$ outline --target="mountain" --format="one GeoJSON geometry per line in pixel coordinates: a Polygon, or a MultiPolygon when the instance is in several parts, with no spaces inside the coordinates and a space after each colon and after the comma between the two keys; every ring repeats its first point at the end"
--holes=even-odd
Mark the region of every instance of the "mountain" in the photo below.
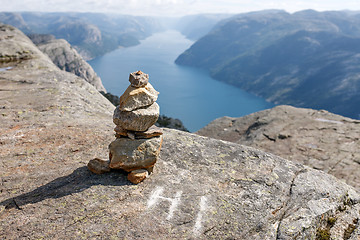
{"type": "Polygon", "coordinates": [[[277,107],[238,118],[223,117],[213,121],[196,133],[200,135],[237,143],[263,150],[285,158],[294,162],[304,164],[310,167],[324,171],[344,180],[350,185],[355,186],[360,192],[360,121],[323,111],[287,106],[277,106],[277,107]]]}
{"type": "Polygon", "coordinates": [[[29,32],[30,30],[27,25],[20,13],[2,12],[0,12],[0,22],[3,22],[16,27],[23,30],[25,32],[29,32]]]}
{"type": "Polygon", "coordinates": [[[310,10],[290,14],[283,11],[270,11],[241,14],[221,22],[208,34],[199,40],[177,58],[176,63],[207,69],[215,79],[228,83],[265,98],[269,101],[278,104],[288,104],[300,107],[307,107],[326,110],[353,118],[359,118],[360,111],[356,104],[360,101],[359,55],[360,35],[360,15],[343,12],[318,12],[310,10]]]}
{"type": "Polygon", "coordinates": [[[27,34],[51,34],[58,38],[64,38],[87,60],[111,51],[119,47],[127,47],[139,44],[139,41],[149,36],[154,32],[162,30],[161,23],[154,18],[148,17],[138,17],[127,15],[110,15],[99,13],[44,13],[32,12],[10,13],[4,12],[0,14],[0,22],[13,25],[27,34]]]}
{"type": "Polygon", "coordinates": [[[48,35],[43,36],[43,40],[40,36],[31,35],[38,42],[37,47],[51,59],[53,63],[57,66],[62,70],[73,73],[78,76],[84,79],[92,85],[99,91],[106,92],[101,80],[92,68],[65,39],[53,39],[48,35]]]}
{"type": "Polygon", "coordinates": [[[112,117],[114,107],[89,83],[73,74],[61,70],[46,56],[20,31],[7,25],[0,25],[0,89],[1,93],[0,102],[2,123],[0,127],[0,236],[5,239],[78,239],[82,238],[89,239],[212,239],[322,239],[326,238],[355,240],[359,237],[360,195],[356,190],[328,174],[250,147],[175,130],[164,129],[164,140],[159,159],[150,177],[136,186],[127,181],[126,174],[118,170],[102,175],[95,175],[86,168],[87,161],[95,157],[108,158],[108,144],[114,140],[112,117]]]}

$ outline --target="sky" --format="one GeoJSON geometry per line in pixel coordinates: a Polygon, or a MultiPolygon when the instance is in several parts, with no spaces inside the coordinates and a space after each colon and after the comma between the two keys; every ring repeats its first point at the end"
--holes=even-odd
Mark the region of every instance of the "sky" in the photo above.
{"type": "Polygon", "coordinates": [[[202,13],[238,13],[262,10],[267,9],[282,9],[291,13],[306,9],[313,9],[318,11],[337,10],[360,10],[360,0],[346,0],[342,1],[338,0],[0,0],[0,12],[7,11],[30,11],[53,12],[100,12],[147,16],[178,16],[202,13]]]}

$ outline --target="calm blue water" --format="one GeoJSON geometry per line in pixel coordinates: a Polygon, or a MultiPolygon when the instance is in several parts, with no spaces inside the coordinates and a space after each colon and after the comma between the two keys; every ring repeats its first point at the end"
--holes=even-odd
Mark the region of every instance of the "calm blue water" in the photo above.
{"type": "Polygon", "coordinates": [[[120,96],[129,85],[128,79],[129,73],[139,70],[149,74],[149,80],[156,90],[160,92],[159,97],[157,101],[160,106],[160,112],[170,117],[179,118],[190,131],[195,131],[203,127],[213,120],[223,116],[240,117],[258,111],[272,107],[273,105],[258,97],[226,84],[213,79],[205,72],[195,68],[179,66],[174,63],[175,59],[185,50],[190,47],[193,42],[187,39],[177,31],[167,31],[156,34],[142,41],[140,45],[129,48],[122,48],[90,61],[89,63],[100,77],[106,89],[113,94],[120,96]]]}

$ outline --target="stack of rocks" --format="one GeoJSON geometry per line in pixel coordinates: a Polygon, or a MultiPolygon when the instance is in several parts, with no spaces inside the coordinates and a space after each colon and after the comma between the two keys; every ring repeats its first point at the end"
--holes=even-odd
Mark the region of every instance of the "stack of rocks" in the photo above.
{"type": "Polygon", "coordinates": [[[94,159],[89,162],[88,166],[91,171],[98,174],[110,171],[110,169],[121,169],[129,172],[128,179],[133,183],[137,184],[143,180],[151,173],[156,162],[159,156],[162,142],[162,130],[154,125],[159,116],[159,107],[156,101],[159,94],[148,81],[149,75],[138,71],[130,74],[129,80],[131,84],[120,98],[120,102],[114,112],[113,121],[116,125],[115,129],[116,135],[116,140],[109,145],[109,161],[105,161],[98,159],[94,159]]]}

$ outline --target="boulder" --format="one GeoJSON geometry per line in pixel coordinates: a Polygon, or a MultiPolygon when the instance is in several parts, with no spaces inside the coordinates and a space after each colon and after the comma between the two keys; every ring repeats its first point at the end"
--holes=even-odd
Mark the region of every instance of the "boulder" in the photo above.
{"type": "Polygon", "coordinates": [[[137,88],[130,85],[123,94],[120,98],[120,100],[119,107],[121,111],[132,111],[141,108],[146,107],[151,105],[157,100],[159,92],[156,91],[150,83],[148,83],[143,87],[137,88]]]}
{"type": "Polygon", "coordinates": [[[158,159],[162,143],[162,136],[146,139],[138,139],[118,138],[112,142],[109,146],[110,156],[110,168],[115,169],[120,169],[124,170],[128,172],[139,169],[145,169],[152,168],[158,159]]]}
{"type": "Polygon", "coordinates": [[[157,120],[159,116],[159,106],[156,102],[154,103],[148,107],[138,109],[130,112],[126,111],[121,111],[119,106],[117,106],[114,112],[113,118],[113,122],[120,127],[127,130],[136,131],[145,131],[149,129],[157,120]]]}
{"type": "Polygon", "coordinates": [[[143,87],[147,84],[149,79],[149,75],[142,72],[142,71],[139,71],[131,73],[130,72],[129,81],[132,84],[130,85],[137,88],[142,87],[143,87]]]}

